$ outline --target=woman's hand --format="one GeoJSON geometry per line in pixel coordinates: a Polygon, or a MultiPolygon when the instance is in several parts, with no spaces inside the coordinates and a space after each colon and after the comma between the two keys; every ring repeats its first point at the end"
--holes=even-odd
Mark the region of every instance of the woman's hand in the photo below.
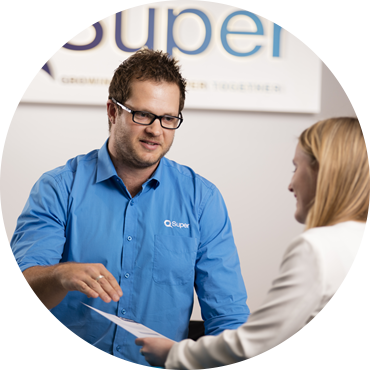
{"type": "Polygon", "coordinates": [[[169,339],[165,338],[138,338],[135,340],[135,344],[142,347],[140,350],[141,354],[145,357],[145,359],[150,365],[160,367],[164,367],[168,354],[170,350],[175,343],[175,342],[169,339]]]}

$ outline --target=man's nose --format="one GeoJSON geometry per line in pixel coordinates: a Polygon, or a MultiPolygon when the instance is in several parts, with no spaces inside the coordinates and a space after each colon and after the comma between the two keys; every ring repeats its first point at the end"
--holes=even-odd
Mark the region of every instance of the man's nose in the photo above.
{"type": "Polygon", "coordinates": [[[150,125],[147,126],[145,131],[150,134],[154,136],[158,136],[162,134],[163,129],[161,125],[160,120],[159,118],[156,118],[154,122],[150,125]]]}

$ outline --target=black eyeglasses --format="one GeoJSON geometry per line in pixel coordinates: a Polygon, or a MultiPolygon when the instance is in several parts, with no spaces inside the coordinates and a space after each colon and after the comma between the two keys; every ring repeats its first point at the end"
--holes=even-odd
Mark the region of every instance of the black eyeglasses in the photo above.
{"type": "Polygon", "coordinates": [[[182,114],[178,117],[167,115],[158,116],[152,113],[147,112],[143,111],[134,111],[126,107],[122,104],[117,101],[113,98],[111,99],[114,103],[123,109],[132,114],[132,119],[135,123],[143,125],[150,125],[157,119],[159,119],[160,123],[163,128],[173,130],[178,129],[183,121],[182,114]]]}

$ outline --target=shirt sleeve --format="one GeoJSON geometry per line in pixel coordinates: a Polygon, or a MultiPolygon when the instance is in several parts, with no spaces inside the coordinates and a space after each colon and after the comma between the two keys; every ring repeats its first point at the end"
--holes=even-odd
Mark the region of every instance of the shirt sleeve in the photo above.
{"type": "Polygon", "coordinates": [[[218,189],[214,187],[210,191],[210,195],[201,208],[199,222],[201,239],[198,250],[195,271],[195,289],[197,293],[205,328],[206,335],[216,335],[227,329],[234,329],[245,323],[249,315],[249,310],[246,303],[247,295],[241,272],[239,259],[232,233],[231,225],[224,201],[218,189]]]}
{"type": "Polygon", "coordinates": [[[304,325],[310,321],[320,306],[322,295],[323,278],[318,257],[310,244],[303,239],[292,244],[288,249],[283,260],[278,277],[274,281],[261,308],[252,313],[248,321],[236,330],[227,330],[215,337],[207,336],[200,338],[197,342],[186,340],[175,344],[171,350],[165,364],[166,368],[179,369],[210,368],[235,363],[257,355],[270,349],[284,341],[301,329],[304,325]]]}
{"type": "Polygon", "coordinates": [[[60,185],[52,176],[45,174],[36,182],[32,189],[30,195],[22,212],[18,219],[15,231],[11,240],[11,247],[17,262],[22,271],[30,267],[38,265],[42,266],[53,265],[59,263],[62,257],[65,243],[65,227],[67,210],[65,190],[60,185]]]}

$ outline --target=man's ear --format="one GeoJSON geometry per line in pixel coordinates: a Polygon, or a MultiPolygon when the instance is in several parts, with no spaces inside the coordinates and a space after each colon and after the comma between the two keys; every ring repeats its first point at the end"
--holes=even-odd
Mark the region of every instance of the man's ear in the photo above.
{"type": "Polygon", "coordinates": [[[106,102],[107,109],[107,113],[109,121],[110,119],[111,124],[113,124],[115,123],[115,119],[117,114],[117,108],[111,99],[108,99],[107,104],[106,102]]]}

